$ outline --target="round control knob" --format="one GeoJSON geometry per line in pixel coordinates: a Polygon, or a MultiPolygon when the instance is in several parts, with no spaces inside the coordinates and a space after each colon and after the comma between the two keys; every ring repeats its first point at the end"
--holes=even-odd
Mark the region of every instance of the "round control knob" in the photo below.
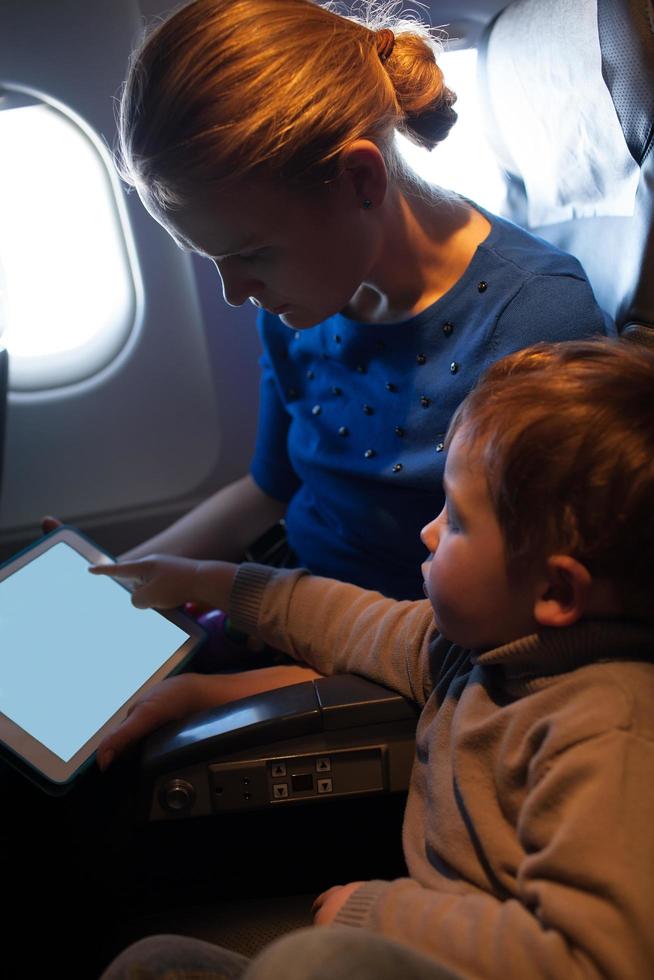
{"type": "Polygon", "coordinates": [[[179,813],[190,808],[195,801],[196,795],[193,785],[184,779],[175,778],[168,781],[162,788],[160,792],[160,801],[163,807],[170,812],[179,813]]]}

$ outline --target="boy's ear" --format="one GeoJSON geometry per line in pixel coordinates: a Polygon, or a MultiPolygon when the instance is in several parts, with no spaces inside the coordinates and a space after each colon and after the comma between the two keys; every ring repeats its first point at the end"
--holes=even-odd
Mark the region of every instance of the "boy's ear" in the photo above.
{"type": "Polygon", "coordinates": [[[586,613],[591,595],[592,587],[592,576],[586,567],[569,555],[554,555],[547,559],[543,585],[534,605],[534,617],[540,626],[563,627],[572,625],[586,613]]]}

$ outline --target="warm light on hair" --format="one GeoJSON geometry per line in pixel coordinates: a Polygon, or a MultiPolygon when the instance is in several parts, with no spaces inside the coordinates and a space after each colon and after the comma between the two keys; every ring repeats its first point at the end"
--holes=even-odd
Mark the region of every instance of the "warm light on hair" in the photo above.
{"type": "Polygon", "coordinates": [[[378,144],[393,178],[405,176],[408,168],[393,143],[396,130],[429,149],[443,139],[457,118],[452,106],[456,96],[446,88],[435,58],[439,43],[425,26],[414,20],[393,16],[397,3],[360,2],[360,15],[345,17],[311,0],[193,0],[154,29],[132,57],[120,105],[117,163],[123,178],[166,210],[185,205],[198,187],[206,188],[258,172],[302,185],[330,180],[337,174],[339,153],[353,140],[367,138],[378,144]],[[380,59],[375,30],[390,27],[396,36],[389,57],[380,59]]]}
{"type": "Polygon", "coordinates": [[[453,416],[446,444],[457,434],[481,453],[490,495],[505,540],[509,573],[516,576],[531,562],[554,553],[570,554],[584,564],[594,576],[612,581],[627,614],[652,618],[654,584],[654,352],[629,341],[602,339],[554,344],[540,344],[502,359],[491,367],[453,416]]]}

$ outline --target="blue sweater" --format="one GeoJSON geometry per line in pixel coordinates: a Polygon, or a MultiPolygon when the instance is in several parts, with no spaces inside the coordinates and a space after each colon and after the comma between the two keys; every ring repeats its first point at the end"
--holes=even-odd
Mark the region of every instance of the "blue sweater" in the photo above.
{"type": "Polygon", "coordinates": [[[541,340],[558,341],[616,332],[609,318],[599,309],[579,261],[508,221],[479,209],[492,224],[491,232],[475,254],[462,278],[432,306],[406,321],[387,324],[360,323],[338,314],[307,330],[293,332],[276,317],[263,312],[258,322],[263,348],[259,431],[251,472],[255,481],[268,495],[288,503],[286,519],[289,542],[302,565],[314,573],[354,583],[396,598],[423,597],[420,564],[426,555],[418,533],[442,508],[443,441],[451,415],[488,365],[505,355],[541,340]]]}

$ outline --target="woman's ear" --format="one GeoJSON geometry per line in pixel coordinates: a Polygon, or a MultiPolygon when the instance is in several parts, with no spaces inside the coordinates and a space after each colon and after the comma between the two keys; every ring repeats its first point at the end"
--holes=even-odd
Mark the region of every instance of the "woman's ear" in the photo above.
{"type": "Polygon", "coordinates": [[[385,197],[388,184],[388,173],[384,159],[377,145],[369,140],[354,140],[341,152],[340,159],[341,181],[345,182],[357,205],[365,209],[376,208],[381,205],[385,197]]]}
{"type": "Polygon", "coordinates": [[[559,627],[571,626],[587,612],[591,596],[593,580],[587,568],[577,560],[567,555],[554,555],[547,559],[543,586],[534,604],[534,617],[540,626],[559,627]]]}

